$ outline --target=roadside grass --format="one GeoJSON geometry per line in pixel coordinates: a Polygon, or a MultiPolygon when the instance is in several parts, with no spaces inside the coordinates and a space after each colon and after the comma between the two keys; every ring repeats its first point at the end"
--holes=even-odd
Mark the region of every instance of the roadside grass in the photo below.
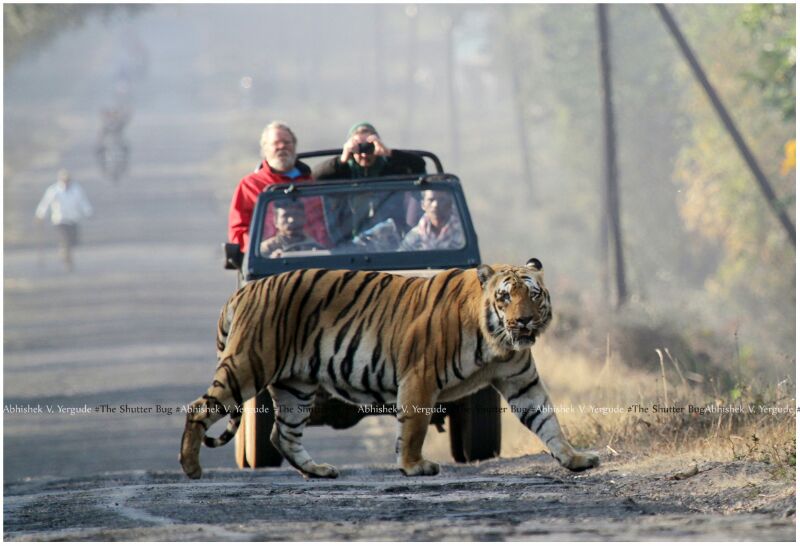
{"type": "MultiPolygon", "coordinates": [[[[560,422],[570,440],[577,446],[602,451],[607,458],[619,455],[661,455],[698,460],[734,461],[739,460],[759,461],[773,465],[776,472],[794,480],[796,459],[795,404],[794,384],[788,379],[776,385],[754,388],[752,383],[737,382],[734,388],[722,391],[713,379],[687,372],[666,348],[655,351],[657,365],[651,370],[631,367],[608,350],[603,361],[595,362],[583,354],[559,350],[551,344],[542,344],[534,349],[538,370],[549,391],[560,422]]],[[[505,413],[503,427],[504,438],[502,455],[511,456],[541,452],[544,448],[509,412],[505,413]]]]}

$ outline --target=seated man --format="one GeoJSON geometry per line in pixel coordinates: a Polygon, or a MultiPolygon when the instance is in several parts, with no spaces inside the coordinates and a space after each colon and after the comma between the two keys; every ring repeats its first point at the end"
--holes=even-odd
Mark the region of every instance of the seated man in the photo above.
{"type": "Polygon", "coordinates": [[[421,207],[424,213],[415,227],[406,234],[399,248],[401,251],[424,250],[453,249],[462,248],[465,243],[463,231],[458,215],[453,213],[453,203],[450,193],[430,190],[424,190],[422,197],[421,207]]]}
{"type": "Polygon", "coordinates": [[[273,202],[275,235],[262,241],[260,245],[260,255],[275,258],[282,256],[284,252],[323,249],[323,245],[305,233],[306,219],[305,207],[302,201],[281,200],[273,202]]]}

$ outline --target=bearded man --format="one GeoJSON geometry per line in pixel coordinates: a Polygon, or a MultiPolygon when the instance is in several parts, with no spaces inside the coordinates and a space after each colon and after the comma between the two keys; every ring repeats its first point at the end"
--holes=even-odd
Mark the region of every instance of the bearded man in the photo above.
{"type": "MultiPolygon", "coordinates": [[[[297,138],[288,125],[280,121],[273,121],[266,126],[262,133],[260,141],[262,164],[257,171],[242,178],[233,195],[229,212],[228,233],[228,241],[239,245],[242,252],[246,252],[249,244],[249,230],[255,204],[259,194],[267,187],[275,184],[311,181],[311,170],[305,163],[298,161],[296,152],[297,138]]],[[[307,232],[316,240],[326,245],[329,241],[324,223],[321,202],[315,199],[307,200],[305,213],[308,220],[307,232]]],[[[264,238],[274,236],[274,221],[266,221],[264,238]]]]}

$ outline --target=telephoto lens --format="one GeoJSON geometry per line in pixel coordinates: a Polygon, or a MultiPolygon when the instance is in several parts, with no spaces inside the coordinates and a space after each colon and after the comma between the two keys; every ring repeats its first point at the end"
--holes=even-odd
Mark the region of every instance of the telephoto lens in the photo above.
{"type": "Polygon", "coordinates": [[[370,142],[365,143],[358,143],[358,149],[357,153],[362,154],[372,154],[375,148],[374,143],[370,142]]]}

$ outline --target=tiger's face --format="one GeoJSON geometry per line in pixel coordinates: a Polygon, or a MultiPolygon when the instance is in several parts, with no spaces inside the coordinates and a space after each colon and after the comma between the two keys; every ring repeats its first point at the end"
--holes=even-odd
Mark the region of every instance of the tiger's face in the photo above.
{"type": "Polygon", "coordinates": [[[485,325],[489,333],[496,343],[508,349],[518,351],[531,347],[550,322],[552,316],[549,293],[544,285],[541,261],[533,258],[523,267],[504,267],[496,271],[486,264],[478,267],[478,275],[483,291],[485,318],[485,325]]]}

